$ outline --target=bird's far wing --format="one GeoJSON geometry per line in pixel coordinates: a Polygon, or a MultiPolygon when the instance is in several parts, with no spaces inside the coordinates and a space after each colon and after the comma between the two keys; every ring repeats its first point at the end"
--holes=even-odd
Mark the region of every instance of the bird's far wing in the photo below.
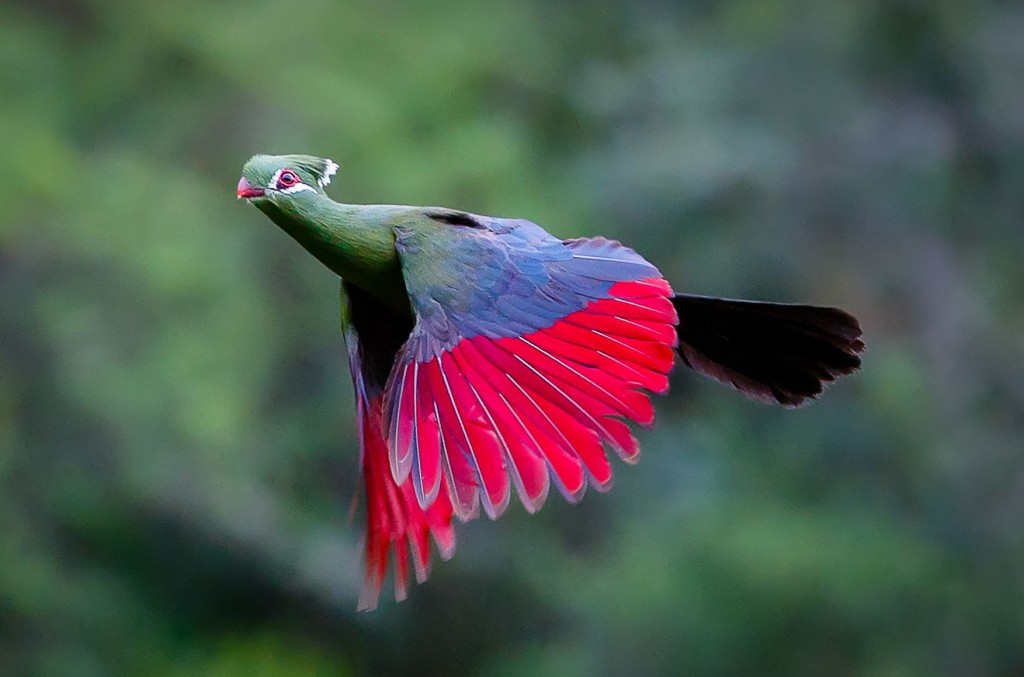
{"type": "Polygon", "coordinates": [[[397,228],[397,247],[416,318],[415,327],[399,353],[386,388],[384,418],[388,432],[391,470],[400,485],[410,476],[420,506],[431,506],[446,485],[455,514],[465,520],[475,515],[479,503],[492,519],[508,507],[511,480],[528,512],[536,511],[546,499],[550,477],[568,501],[578,502],[589,482],[599,490],[609,489],[613,474],[602,445],[611,446],[624,461],[636,460],[639,446],[623,419],[646,425],[653,423],[653,408],[645,391],[666,392],[676,338],[672,290],[655,267],[621,244],[601,238],[561,241],[529,221],[497,219],[441,210],[425,210],[421,216],[444,227],[397,228]]]}
{"type": "Polygon", "coordinates": [[[342,324],[356,396],[360,446],[360,460],[366,495],[365,577],[358,605],[360,610],[375,608],[384,582],[392,549],[395,562],[394,582],[396,599],[405,599],[411,554],[413,569],[418,582],[426,581],[430,560],[430,537],[434,540],[442,557],[447,560],[454,553],[455,543],[451,506],[446,495],[426,508],[420,506],[409,482],[399,486],[394,480],[388,462],[388,447],[382,417],[384,385],[395,355],[409,333],[412,324],[377,304],[358,288],[342,283],[342,324]]]}

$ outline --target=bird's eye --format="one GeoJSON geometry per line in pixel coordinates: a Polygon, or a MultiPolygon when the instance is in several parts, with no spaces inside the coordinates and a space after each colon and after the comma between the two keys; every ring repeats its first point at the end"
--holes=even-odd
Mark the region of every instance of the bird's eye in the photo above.
{"type": "Polygon", "coordinates": [[[299,178],[292,170],[285,170],[280,175],[277,183],[279,189],[291,187],[299,183],[299,178]]]}

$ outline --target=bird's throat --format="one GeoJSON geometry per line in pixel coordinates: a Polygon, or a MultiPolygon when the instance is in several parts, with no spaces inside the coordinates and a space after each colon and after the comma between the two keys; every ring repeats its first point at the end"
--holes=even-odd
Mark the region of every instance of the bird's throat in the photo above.
{"type": "Polygon", "coordinates": [[[266,215],[328,268],[347,281],[361,288],[370,295],[394,310],[411,317],[412,313],[396,249],[393,230],[379,214],[362,206],[341,204],[322,197],[303,204],[278,205],[267,199],[256,204],[266,215]]]}

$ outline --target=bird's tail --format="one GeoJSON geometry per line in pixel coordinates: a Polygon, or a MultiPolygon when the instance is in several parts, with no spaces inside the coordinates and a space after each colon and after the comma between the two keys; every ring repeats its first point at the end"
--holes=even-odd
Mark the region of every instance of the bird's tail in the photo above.
{"type": "Polygon", "coordinates": [[[358,605],[359,610],[369,610],[376,607],[393,550],[395,597],[400,600],[406,597],[411,559],[417,582],[426,581],[430,563],[430,541],[432,536],[443,559],[451,558],[455,548],[455,537],[452,521],[453,512],[445,491],[441,491],[434,503],[425,509],[420,507],[410,480],[400,486],[395,483],[390,468],[387,442],[382,432],[380,395],[365,406],[360,402],[360,421],[362,441],[361,461],[366,494],[365,577],[358,605]]]}
{"type": "Polygon", "coordinates": [[[696,371],[730,385],[752,398],[793,407],[819,395],[826,383],[857,370],[861,363],[859,355],[864,350],[859,323],[854,317],[839,309],[815,306],[734,300],[679,294],[672,299],[679,316],[677,349],[684,363],[696,371]]]}

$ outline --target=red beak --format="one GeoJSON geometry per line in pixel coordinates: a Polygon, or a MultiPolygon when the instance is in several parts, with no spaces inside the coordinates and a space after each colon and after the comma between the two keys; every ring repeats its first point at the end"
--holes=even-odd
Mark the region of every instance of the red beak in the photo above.
{"type": "Polygon", "coordinates": [[[255,198],[264,196],[264,190],[261,188],[254,187],[249,183],[245,177],[241,177],[237,185],[236,194],[238,198],[255,198]]]}

